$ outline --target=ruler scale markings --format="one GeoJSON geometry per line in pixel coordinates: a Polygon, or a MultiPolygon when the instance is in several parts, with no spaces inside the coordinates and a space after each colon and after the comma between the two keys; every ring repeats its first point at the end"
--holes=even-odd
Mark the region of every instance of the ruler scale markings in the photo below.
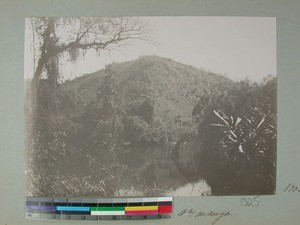
{"type": "Polygon", "coordinates": [[[56,211],[56,207],[54,206],[46,206],[32,205],[27,205],[26,207],[27,209],[36,210],[45,210],[52,211],[56,211]]]}
{"type": "Polygon", "coordinates": [[[56,211],[42,210],[34,210],[28,209],[27,208],[26,213],[31,213],[46,214],[55,214],[58,212],[56,211]]]}
{"type": "Polygon", "coordinates": [[[172,218],[173,202],[173,197],[148,197],[142,198],[138,197],[128,198],[88,198],[72,197],[66,198],[56,197],[52,198],[46,197],[26,197],[26,218],[31,219],[38,219],[71,220],[85,220],[89,221],[94,220],[94,221],[103,220],[137,220],[160,219],[172,218]]]}

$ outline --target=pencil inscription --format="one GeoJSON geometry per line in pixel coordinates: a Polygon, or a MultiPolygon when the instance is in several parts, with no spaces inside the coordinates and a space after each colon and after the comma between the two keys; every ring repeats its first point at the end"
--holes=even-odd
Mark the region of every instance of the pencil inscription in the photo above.
{"type": "Polygon", "coordinates": [[[290,183],[285,187],[284,192],[285,192],[289,193],[300,192],[300,190],[298,186],[294,184],[290,183]]]}
{"type": "Polygon", "coordinates": [[[223,218],[226,217],[232,216],[232,213],[229,211],[225,211],[221,212],[217,211],[203,211],[191,208],[192,209],[185,209],[181,210],[179,214],[177,215],[180,217],[184,216],[188,218],[198,218],[209,217],[213,218],[212,223],[210,224],[214,225],[223,218]]]}
{"type": "Polygon", "coordinates": [[[261,204],[260,203],[259,199],[260,195],[258,195],[254,197],[244,197],[240,198],[240,201],[241,207],[257,207],[261,204]]]}

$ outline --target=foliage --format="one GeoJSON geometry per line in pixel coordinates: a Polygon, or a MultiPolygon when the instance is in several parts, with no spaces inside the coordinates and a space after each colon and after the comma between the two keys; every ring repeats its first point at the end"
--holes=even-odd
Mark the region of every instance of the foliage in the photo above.
{"type": "MultiPolygon", "coordinates": [[[[74,174],[68,174],[69,170],[77,173],[78,180],[88,175],[87,185],[93,183],[90,173],[94,171],[98,171],[96,182],[97,190],[103,189],[105,181],[111,177],[108,168],[120,165],[114,161],[114,148],[116,148],[119,126],[119,121],[114,118],[116,108],[112,102],[114,98],[113,88],[110,84],[110,72],[104,79],[103,88],[95,108],[90,101],[86,106],[82,107],[83,99],[79,96],[74,96],[74,92],[63,87],[64,78],[59,68],[60,60],[68,55],[71,61],[76,61],[89,50],[101,51],[118,49],[120,45],[134,39],[149,40],[148,26],[138,18],[118,17],[95,17],[91,18],[85,17],[43,17],[30,19],[30,25],[34,35],[33,40],[34,63],[36,67],[32,80],[27,87],[28,97],[26,104],[26,129],[28,133],[26,137],[26,148],[27,160],[26,165],[27,179],[33,195],[54,195],[60,193],[67,193],[73,190],[69,185],[66,190],[57,181],[65,178],[69,184],[74,183],[74,174]],[[78,138],[85,130],[91,136],[81,143],[78,138]],[[77,163],[88,169],[82,172],[78,170],[77,163]],[[59,185],[58,192],[54,193],[53,185],[59,185]],[[97,159],[95,164],[90,159],[97,159]],[[100,164],[102,169],[98,170],[100,164]],[[102,182],[98,184],[99,178],[102,182]],[[89,145],[90,140],[94,141],[89,145]],[[83,125],[80,120],[84,121],[83,125]]],[[[106,195],[114,191],[109,190],[106,195]]]]}
{"type": "Polygon", "coordinates": [[[212,125],[221,128],[223,134],[218,147],[223,169],[228,170],[228,173],[232,174],[231,180],[232,178],[234,181],[234,186],[228,180],[223,188],[234,192],[239,193],[240,190],[245,190],[249,189],[258,193],[270,193],[274,191],[276,162],[276,118],[274,114],[267,114],[262,111],[263,109],[255,108],[242,118],[239,117],[235,118],[232,116],[228,117],[223,113],[214,112],[216,116],[220,119],[220,123],[212,125]]]}
{"type": "MultiPolygon", "coordinates": [[[[213,194],[237,194],[270,193],[274,191],[276,156],[276,78],[268,77],[261,83],[254,83],[247,80],[234,82],[225,77],[178,63],[172,60],[153,56],[146,56],[130,62],[109,64],[104,70],[65,82],[52,85],[47,77],[39,80],[35,104],[31,104],[33,100],[32,83],[26,86],[26,141],[27,167],[26,171],[28,193],[36,195],[100,195],[110,196],[117,193],[159,195],[170,189],[182,186],[186,183],[205,179],[211,187],[213,194]]],[[[73,51],[75,59],[77,53],[73,51]]]]}
{"type": "Polygon", "coordinates": [[[247,80],[238,82],[235,86],[230,89],[224,91],[216,97],[204,96],[202,100],[195,108],[194,112],[198,122],[198,127],[199,137],[202,143],[203,153],[203,158],[207,159],[207,163],[200,161],[206,168],[203,170],[202,177],[208,181],[212,188],[213,194],[233,194],[270,193],[274,192],[276,177],[276,122],[276,78],[270,77],[263,83],[252,83],[247,80]],[[199,104],[204,107],[200,110],[199,104]]]}

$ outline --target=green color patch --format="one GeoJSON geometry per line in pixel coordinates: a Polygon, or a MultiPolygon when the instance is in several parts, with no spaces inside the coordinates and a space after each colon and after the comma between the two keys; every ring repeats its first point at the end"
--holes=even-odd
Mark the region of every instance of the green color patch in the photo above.
{"type": "Polygon", "coordinates": [[[125,211],[125,207],[90,207],[90,211],[125,211]]]}

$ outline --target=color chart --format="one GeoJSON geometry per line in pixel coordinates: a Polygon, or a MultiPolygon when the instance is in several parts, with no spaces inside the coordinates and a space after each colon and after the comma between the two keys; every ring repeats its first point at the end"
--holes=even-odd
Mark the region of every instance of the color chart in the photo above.
{"type": "Polygon", "coordinates": [[[139,220],[162,219],[172,218],[173,204],[173,197],[158,197],[136,198],[137,197],[129,198],[76,198],[78,197],[70,198],[56,198],[34,197],[26,197],[26,219],[33,219],[56,220],[85,220],[90,221],[113,220],[139,220]]]}

